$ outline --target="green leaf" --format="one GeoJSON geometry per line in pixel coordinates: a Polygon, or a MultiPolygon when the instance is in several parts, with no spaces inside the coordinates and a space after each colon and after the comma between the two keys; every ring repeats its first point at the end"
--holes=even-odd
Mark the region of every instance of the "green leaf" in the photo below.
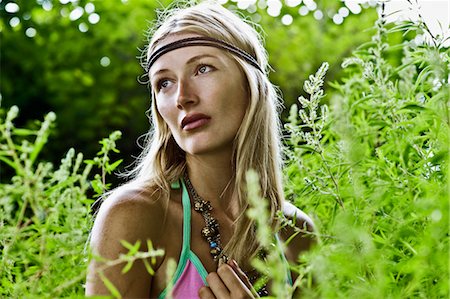
{"type": "Polygon", "coordinates": [[[119,159],[121,160],[118,160],[112,164],[107,166],[106,171],[107,169],[108,174],[109,173],[116,169],[123,161],[123,159],[119,159]]]}
{"type": "Polygon", "coordinates": [[[133,255],[138,252],[140,247],[141,243],[139,240],[133,245],[130,243],[124,240],[120,240],[120,242],[123,246],[129,250],[130,251],[126,254],[129,256],[133,255]]]}
{"type": "Polygon", "coordinates": [[[154,249],[153,244],[151,240],[147,240],[147,245],[148,251],[150,251],[154,249]]]}
{"type": "Polygon", "coordinates": [[[96,193],[97,194],[102,194],[104,190],[103,191],[103,186],[102,182],[97,180],[93,180],[92,182],[91,180],[91,185],[94,190],[96,193]]]}
{"type": "Polygon", "coordinates": [[[6,158],[2,156],[0,156],[0,161],[2,161],[8,165],[16,171],[16,173],[18,172],[18,168],[14,162],[13,161],[6,158]]]}
{"type": "Polygon", "coordinates": [[[428,159],[429,162],[435,165],[438,165],[439,163],[443,163],[448,156],[448,150],[443,150],[438,152],[434,155],[434,156],[428,159]]]}
{"type": "Polygon", "coordinates": [[[151,266],[150,265],[147,259],[143,259],[143,262],[146,269],[149,274],[153,276],[155,273],[151,266]]]}
{"type": "Polygon", "coordinates": [[[429,65],[422,69],[422,70],[419,74],[416,80],[415,85],[415,90],[418,90],[420,85],[424,83],[422,82],[429,76],[433,73],[432,69],[433,68],[429,65]]]}
{"type": "Polygon", "coordinates": [[[400,110],[416,110],[420,111],[428,109],[427,108],[421,105],[420,105],[413,103],[409,103],[411,104],[407,104],[401,107],[400,110]]]}
{"type": "Polygon", "coordinates": [[[131,268],[133,266],[134,260],[129,260],[131,261],[128,261],[126,265],[123,268],[121,272],[123,274],[127,273],[131,268]]]}
{"type": "Polygon", "coordinates": [[[13,132],[14,135],[21,136],[25,136],[36,135],[36,131],[28,129],[19,128],[15,128],[13,132]]]}
{"type": "Polygon", "coordinates": [[[121,295],[120,293],[110,280],[105,276],[103,272],[99,272],[99,275],[105,285],[110,292],[114,297],[119,299],[123,297],[121,295]]]}
{"type": "Polygon", "coordinates": [[[33,164],[36,159],[38,155],[41,151],[45,144],[47,143],[49,134],[49,130],[45,131],[41,137],[42,138],[37,137],[34,145],[33,150],[30,154],[29,160],[30,160],[33,164]]]}

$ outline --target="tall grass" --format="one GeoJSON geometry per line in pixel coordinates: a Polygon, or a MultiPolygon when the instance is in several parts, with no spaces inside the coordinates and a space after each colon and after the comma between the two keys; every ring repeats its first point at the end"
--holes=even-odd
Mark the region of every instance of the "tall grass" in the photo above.
{"type": "Polygon", "coordinates": [[[337,92],[329,98],[330,108],[319,103],[324,95],[321,88],[325,76],[326,64],[303,86],[310,98],[299,97],[300,107],[292,106],[289,122],[286,127],[290,134],[287,151],[288,165],[285,175],[287,197],[314,216],[321,244],[314,250],[300,259],[310,267],[299,267],[300,273],[313,275],[317,282],[315,287],[299,283],[308,298],[449,298],[449,186],[448,177],[450,101],[449,94],[449,49],[442,46],[442,41],[435,40],[430,44],[415,44],[413,37],[428,30],[424,24],[404,23],[388,30],[382,17],[376,24],[372,41],[360,47],[342,65],[348,74],[342,82],[329,83],[337,92]],[[399,32],[407,34],[401,44],[388,44],[388,39],[399,32]],[[401,65],[396,65],[385,58],[394,53],[401,54],[401,65]]]}
{"type": "MultiPolygon", "coordinates": [[[[255,265],[274,280],[274,296],[280,298],[289,297],[297,287],[306,298],[449,298],[449,181],[449,72],[450,64],[449,51],[439,40],[420,44],[414,43],[414,37],[428,30],[423,24],[405,23],[390,29],[385,28],[384,20],[380,19],[376,24],[372,41],[360,47],[342,65],[347,75],[341,82],[326,83],[327,63],[303,85],[308,97],[300,97],[298,105],[292,106],[289,121],[286,126],[289,137],[286,143],[285,196],[312,216],[316,224],[319,243],[313,250],[300,256],[298,265],[292,267],[300,274],[293,288],[283,288],[284,272],[276,258],[277,252],[269,252],[266,265],[255,261],[255,265]],[[402,42],[388,42],[391,36],[398,36],[399,32],[403,34],[402,42]],[[401,65],[389,58],[393,54],[402,56],[401,65]],[[323,84],[329,84],[328,95],[323,92],[323,84]]],[[[55,114],[48,114],[38,130],[16,128],[13,122],[18,112],[17,106],[6,112],[0,108],[0,163],[2,170],[8,168],[14,173],[11,181],[0,184],[0,297],[14,298],[59,297],[83,297],[83,286],[88,255],[85,247],[92,221],[90,197],[108,190],[107,176],[121,163],[110,161],[108,157],[120,135],[117,131],[101,141],[101,149],[96,159],[84,160],[83,155],[71,148],[57,167],[39,159],[39,153],[45,146],[55,114]]],[[[264,207],[257,204],[258,191],[255,174],[249,174],[251,201],[250,216],[258,219],[259,239],[270,249],[271,233],[264,221],[264,207]]],[[[155,255],[136,252],[132,244],[127,244],[131,253],[122,257],[124,264],[130,265],[135,259],[155,255]]],[[[291,224],[284,219],[284,225],[291,224]]]]}
{"type": "Polygon", "coordinates": [[[38,156],[47,141],[51,124],[55,119],[55,114],[49,113],[38,130],[15,128],[13,122],[18,113],[18,107],[12,107],[4,118],[4,110],[0,124],[1,138],[0,158],[2,170],[8,166],[13,169],[14,175],[9,183],[0,185],[0,248],[1,252],[0,267],[1,278],[0,298],[17,298],[32,297],[37,294],[47,297],[58,297],[79,294],[83,291],[81,282],[85,274],[86,263],[84,249],[89,230],[91,219],[89,206],[91,202],[86,195],[90,183],[88,177],[93,165],[83,165],[83,154],[75,154],[75,149],[70,149],[57,168],[49,163],[39,161],[38,156]]]}

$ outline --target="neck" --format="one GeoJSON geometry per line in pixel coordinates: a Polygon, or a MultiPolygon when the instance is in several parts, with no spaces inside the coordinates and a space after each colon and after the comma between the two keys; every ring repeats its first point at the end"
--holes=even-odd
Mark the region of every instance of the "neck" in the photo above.
{"type": "Polygon", "coordinates": [[[212,206],[215,208],[219,208],[225,211],[231,207],[235,201],[236,197],[233,193],[234,187],[234,171],[232,165],[231,155],[223,155],[219,156],[215,155],[186,155],[187,171],[188,169],[189,178],[198,195],[204,199],[210,201],[212,206]]]}

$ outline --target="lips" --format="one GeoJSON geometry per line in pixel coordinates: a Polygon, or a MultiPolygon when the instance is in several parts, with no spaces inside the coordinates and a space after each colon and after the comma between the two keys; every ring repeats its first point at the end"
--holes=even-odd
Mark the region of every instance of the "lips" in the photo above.
{"type": "Polygon", "coordinates": [[[196,129],[206,124],[210,121],[211,117],[207,115],[200,113],[193,113],[195,114],[191,114],[184,117],[181,123],[181,128],[188,131],[191,130],[196,129]]]}

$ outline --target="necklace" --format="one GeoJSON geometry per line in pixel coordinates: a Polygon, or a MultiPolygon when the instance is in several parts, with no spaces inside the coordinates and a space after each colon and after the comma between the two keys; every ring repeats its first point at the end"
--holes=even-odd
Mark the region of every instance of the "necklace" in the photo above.
{"type": "Polygon", "coordinates": [[[184,178],[188,192],[192,195],[194,203],[194,210],[202,215],[205,222],[205,226],[201,232],[204,238],[208,243],[210,247],[210,254],[216,262],[220,257],[224,262],[228,262],[228,257],[223,253],[220,235],[219,228],[219,224],[217,220],[211,215],[212,207],[210,202],[205,200],[198,195],[191,182],[186,172],[184,174],[184,178]]]}
{"type": "MultiPolygon", "coordinates": [[[[217,220],[211,215],[212,207],[210,202],[205,200],[201,197],[198,194],[194,188],[186,172],[184,174],[184,180],[187,188],[192,197],[194,202],[193,206],[195,211],[201,214],[205,222],[205,227],[201,230],[202,235],[208,243],[210,247],[210,253],[215,262],[220,259],[227,264],[228,257],[223,253],[220,236],[219,228],[219,224],[217,220]]],[[[252,285],[256,282],[259,276],[256,270],[251,271],[246,273],[252,285]]],[[[263,285],[256,293],[260,296],[268,296],[267,286],[263,285]]]]}

